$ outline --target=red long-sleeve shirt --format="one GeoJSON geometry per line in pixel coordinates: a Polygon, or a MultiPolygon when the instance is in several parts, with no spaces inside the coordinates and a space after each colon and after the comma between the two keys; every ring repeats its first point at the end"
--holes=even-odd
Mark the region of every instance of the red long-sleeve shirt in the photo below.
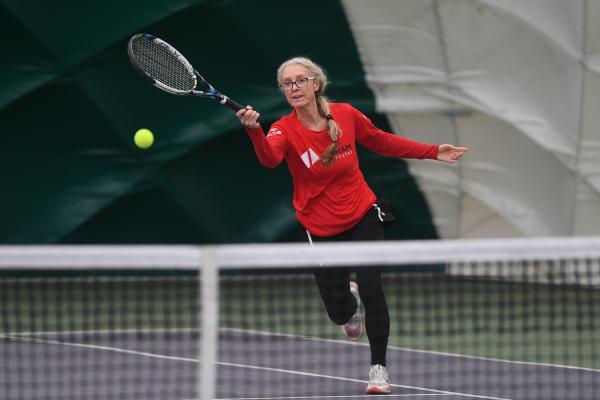
{"type": "Polygon", "coordinates": [[[295,110],[274,123],[265,137],[262,128],[247,129],[260,163],[269,168],[274,168],[285,158],[292,177],[294,190],[293,203],[298,221],[312,234],[319,236],[332,236],[352,228],[366,213],[377,198],[366,182],[360,169],[356,151],[356,141],[368,149],[384,156],[424,159],[437,159],[439,146],[420,143],[379,130],[364,114],[347,104],[341,103],[331,103],[330,113],[341,129],[342,135],[338,140],[339,150],[333,165],[325,166],[319,160],[319,155],[332,143],[326,129],[318,132],[306,128],[298,119],[295,110]]]}

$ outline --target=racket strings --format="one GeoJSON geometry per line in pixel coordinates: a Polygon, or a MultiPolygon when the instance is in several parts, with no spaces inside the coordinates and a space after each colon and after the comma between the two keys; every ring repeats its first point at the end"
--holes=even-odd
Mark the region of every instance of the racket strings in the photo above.
{"type": "Polygon", "coordinates": [[[133,54],[136,63],[151,77],[162,84],[181,91],[190,91],[196,88],[196,80],[191,72],[183,62],[179,59],[177,55],[164,46],[151,40],[140,38],[140,40],[135,41],[132,46],[133,54]]]}

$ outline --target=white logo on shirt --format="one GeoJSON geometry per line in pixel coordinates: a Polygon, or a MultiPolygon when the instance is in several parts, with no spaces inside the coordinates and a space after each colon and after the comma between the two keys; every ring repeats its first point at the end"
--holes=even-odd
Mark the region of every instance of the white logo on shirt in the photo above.
{"type": "Polygon", "coordinates": [[[302,161],[303,161],[307,168],[309,168],[316,163],[319,159],[318,155],[310,148],[308,150],[304,152],[301,156],[302,161]]]}
{"type": "Polygon", "coordinates": [[[267,138],[277,135],[279,135],[283,134],[283,132],[277,128],[276,129],[275,127],[270,129],[267,135],[267,138]]]}

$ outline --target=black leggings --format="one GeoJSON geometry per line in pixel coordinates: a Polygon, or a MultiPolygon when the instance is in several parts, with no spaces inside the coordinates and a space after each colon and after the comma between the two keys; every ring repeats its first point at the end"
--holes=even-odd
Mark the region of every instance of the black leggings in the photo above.
{"type": "MultiPolygon", "coordinates": [[[[365,307],[365,323],[371,351],[371,365],[377,364],[386,365],[386,353],[390,327],[389,313],[383,289],[381,277],[381,268],[373,266],[355,268],[345,267],[327,267],[314,269],[314,273],[320,293],[330,319],[338,325],[342,325],[349,321],[356,309],[356,300],[349,290],[349,285],[351,272],[355,270],[360,297],[365,307]]],[[[359,223],[351,229],[340,234],[328,237],[311,236],[306,230],[307,235],[312,242],[341,241],[367,241],[384,240],[383,224],[378,218],[377,208],[372,207],[359,223]]]]}

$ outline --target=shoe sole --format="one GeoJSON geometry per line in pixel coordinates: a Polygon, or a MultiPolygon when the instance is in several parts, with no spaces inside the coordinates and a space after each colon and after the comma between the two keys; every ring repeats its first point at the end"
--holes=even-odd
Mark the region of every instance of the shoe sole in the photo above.
{"type": "MultiPolygon", "coordinates": [[[[360,333],[357,337],[353,337],[347,334],[343,326],[340,327],[342,331],[347,338],[352,341],[359,341],[363,338],[365,330],[365,329],[364,316],[361,322],[360,333]]],[[[358,292],[358,286],[356,282],[352,281],[350,281],[350,287],[356,290],[357,294],[358,292]]]]}
{"type": "Polygon", "coordinates": [[[340,328],[347,339],[353,341],[359,341],[363,338],[365,329],[364,325],[364,321],[361,321],[361,324],[360,333],[358,337],[354,337],[347,334],[343,326],[340,326],[340,328]]]}
{"type": "Polygon", "coordinates": [[[391,385],[388,384],[387,386],[380,386],[372,385],[374,386],[369,385],[366,389],[365,394],[387,394],[391,393],[391,385]]]}

